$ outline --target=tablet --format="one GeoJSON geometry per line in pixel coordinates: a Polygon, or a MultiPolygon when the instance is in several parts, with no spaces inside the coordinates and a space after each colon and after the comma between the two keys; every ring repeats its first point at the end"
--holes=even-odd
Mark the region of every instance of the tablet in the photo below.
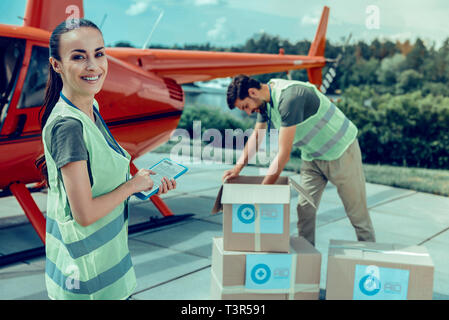
{"type": "Polygon", "coordinates": [[[133,194],[137,197],[142,200],[146,200],[147,199],[158,192],[161,180],[164,176],[170,179],[176,179],[180,176],[187,172],[187,167],[175,162],[168,158],[164,158],[153,166],[148,168],[157,174],[149,176],[154,181],[154,185],[152,189],[145,191],[140,192],[133,194]]]}

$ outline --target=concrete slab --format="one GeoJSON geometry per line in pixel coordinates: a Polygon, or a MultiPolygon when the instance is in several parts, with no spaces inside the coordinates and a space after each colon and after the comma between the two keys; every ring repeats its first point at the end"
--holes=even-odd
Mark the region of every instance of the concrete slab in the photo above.
{"type": "Polygon", "coordinates": [[[204,258],[210,258],[212,251],[212,237],[222,236],[222,226],[216,223],[212,223],[205,220],[191,219],[189,221],[175,226],[167,232],[150,232],[139,235],[133,236],[132,239],[153,245],[167,248],[204,258]]]}
{"type": "Polygon", "coordinates": [[[1,268],[0,269],[0,300],[13,300],[17,299],[24,300],[48,300],[45,284],[45,259],[41,259],[34,260],[31,264],[19,263],[1,268]]]}
{"type": "Polygon", "coordinates": [[[209,198],[215,200],[221,186],[220,184],[220,186],[212,188],[207,189],[209,190],[196,191],[194,194],[196,196],[209,198]]]}
{"type": "Polygon", "coordinates": [[[153,287],[151,289],[143,291],[132,296],[132,299],[139,300],[206,300],[210,299],[210,290],[211,270],[209,266],[195,270],[180,277],[153,287]],[[178,289],[182,287],[182,291],[178,289]]]}
{"type": "Polygon", "coordinates": [[[371,210],[373,223],[378,231],[379,242],[382,238],[390,242],[396,242],[410,244],[418,244],[424,241],[448,227],[449,227],[449,217],[448,213],[449,203],[449,198],[417,193],[414,195],[381,205],[371,210]],[[428,207],[431,202],[431,209],[428,207]]]}
{"type": "Polygon", "coordinates": [[[165,202],[175,214],[180,214],[191,213],[195,214],[195,218],[203,217],[205,216],[209,216],[215,202],[215,199],[203,197],[198,197],[190,195],[182,195],[178,197],[174,198],[167,199],[165,202]]]}
{"type": "MultiPolygon", "coordinates": [[[[1,202],[0,219],[9,217],[20,216],[25,216],[25,215],[20,205],[17,200],[14,196],[10,196],[1,198],[1,202]]],[[[43,192],[35,192],[31,194],[36,203],[41,211],[44,212],[46,211],[46,206],[47,194],[43,192]]]]}
{"type": "Polygon", "coordinates": [[[29,222],[28,224],[9,227],[8,228],[0,229],[0,254],[5,255],[17,252],[40,247],[43,244],[35,231],[29,222]]]}
{"type": "Polygon", "coordinates": [[[208,222],[217,224],[221,226],[222,226],[223,222],[223,214],[224,213],[220,212],[219,213],[212,215],[204,217],[197,218],[200,220],[204,220],[208,222]]]}
{"type": "Polygon", "coordinates": [[[449,252],[448,248],[449,240],[449,228],[447,230],[424,243],[423,245],[427,248],[431,256],[435,266],[435,276],[434,287],[434,299],[442,299],[449,300],[449,252]],[[446,254],[442,253],[446,252],[446,254]]]}
{"type": "Polygon", "coordinates": [[[446,197],[422,193],[416,193],[411,196],[403,198],[384,204],[375,210],[393,214],[402,217],[407,220],[412,219],[425,221],[426,224],[430,224],[436,226],[440,225],[445,226],[449,226],[449,197],[446,197]]]}
{"type": "Polygon", "coordinates": [[[137,278],[137,286],[135,294],[170,280],[204,267],[210,265],[210,260],[203,258],[177,250],[158,245],[154,245],[135,238],[129,239],[129,246],[137,278]]]}

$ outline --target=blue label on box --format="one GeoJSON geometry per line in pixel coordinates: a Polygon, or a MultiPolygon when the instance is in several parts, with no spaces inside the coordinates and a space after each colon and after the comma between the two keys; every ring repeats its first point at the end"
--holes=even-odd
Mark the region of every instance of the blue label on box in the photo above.
{"type": "Polygon", "coordinates": [[[248,254],[246,257],[246,272],[245,287],[249,289],[286,289],[290,288],[292,255],[290,254],[248,254]]]}
{"type": "Polygon", "coordinates": [[[379,267],[372,265],[356,265],[355,272],[353,296],[353,300],[406,300],[407,296],[409,276],[409,270],[379,267]]]}
{"type": "Polygon", "coordinates": [[[260,204],[257,206],[259,210],[256,210],[256,205],[250,204],[232,204],[232,232],[237,233],[255,233],[256,228],[257,218],[259,219],[260,229],[260,233],[281,234],[283,233],[283,216],[284,204],[260,204]]]}

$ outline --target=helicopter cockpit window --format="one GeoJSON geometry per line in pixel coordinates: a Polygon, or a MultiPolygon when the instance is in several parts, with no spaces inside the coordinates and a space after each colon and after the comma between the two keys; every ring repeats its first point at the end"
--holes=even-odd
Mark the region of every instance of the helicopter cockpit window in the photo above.
{"type": "Polygon", "coordinates": [[[26,108],[39,107],[43,105],[46,85],[48,77],[48,65],[49,49],[45,47],[33,46],[28,70],[23,87],[22,92],[18,106],[19,109],[26,108]]]}
{"type": "Polygon", "coordinates": [[[24,53],[25,43],[24,39],[17,39],[4,37],[0,37],[0,125],[6,117],[8,103],[11,100],[15,85],[17,79],[22,65],[22,61],[24,53]]]}

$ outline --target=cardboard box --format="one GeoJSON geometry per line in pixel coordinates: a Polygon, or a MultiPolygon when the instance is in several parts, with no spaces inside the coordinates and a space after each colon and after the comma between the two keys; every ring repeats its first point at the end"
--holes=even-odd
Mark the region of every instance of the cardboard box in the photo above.
{"type": "Polygon", "coordinates": [[[269,300],[303,299],[314,300],[319,299],[319,293],[321,262],[321,255],[308,241],[301,237],[291,237],[290,242],[290,254],[282,253],[252,253],[236,251],[224,251],[223,246],[223,237],[213,239],[211,278],[211,299],[246,299],[269,300]]]}
{"type": "MultiPolygon", "coordinates": [[[[263,176],[239,176],[231,180],[225,182],[219,191],[212,214],[223,211],[223,226],[224,250],[229,251],[277,252],[288,252],[290,232],[290,184],[292,180],[287,177],[279,177],[275,184],[262,186],[263,176]]],[[[295,187],[301,188],[295,183],[295,187]]]]}
{"type": "Polygon", "coordinates": [[[399,300],[432,299],[433,289],[434,265],[426,248],[422,246],[408,246],[393,244],[383,244],[379,243],[331,240],[329,248],[326,293],[326,299],[330,300],[334,299],[377,300],[399,300]]]}

